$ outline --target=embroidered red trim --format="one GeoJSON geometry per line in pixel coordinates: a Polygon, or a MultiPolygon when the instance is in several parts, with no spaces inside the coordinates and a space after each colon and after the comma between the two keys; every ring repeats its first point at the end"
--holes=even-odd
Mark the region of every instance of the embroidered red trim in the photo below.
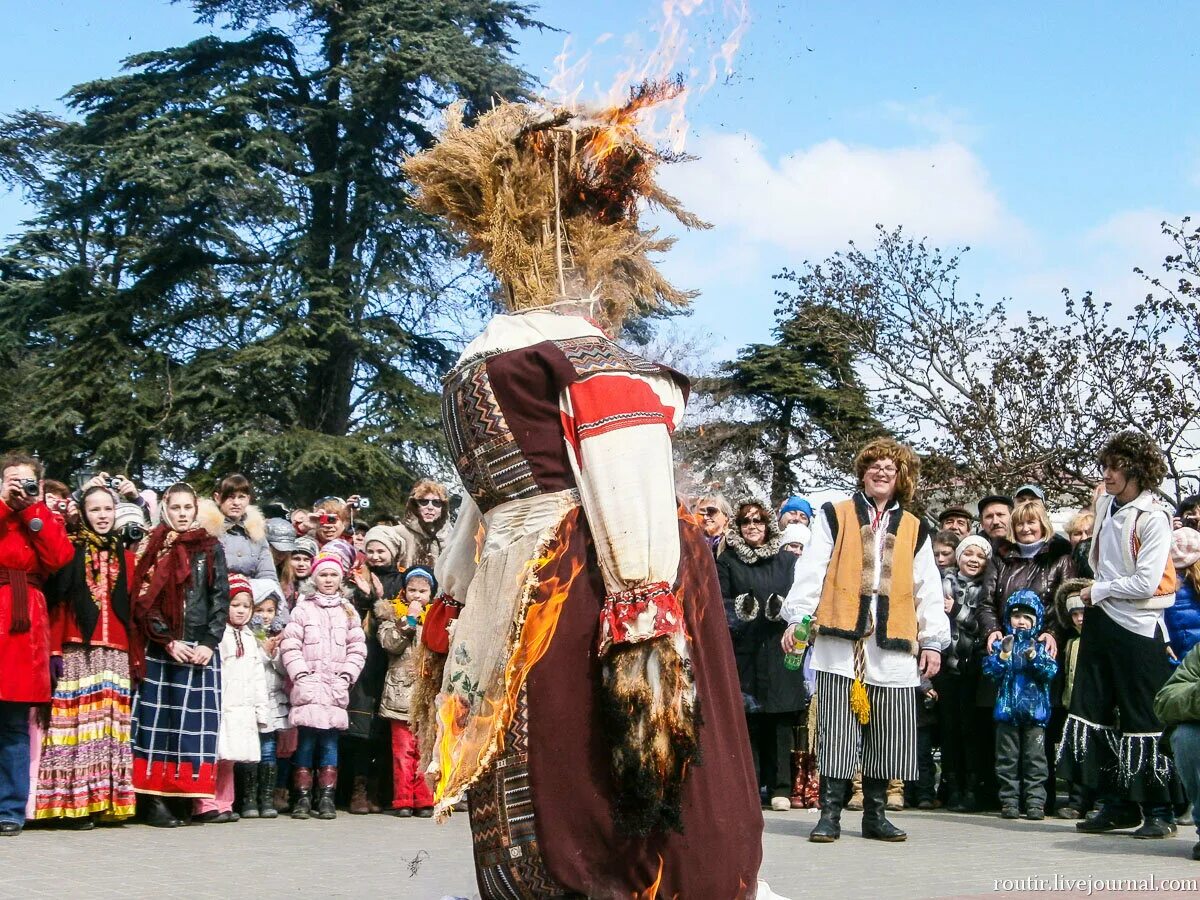
{"type": "Polygon", "coordinates": [[[665,581],[644,584],[629,590],[608,595],[601,610],[598,654],[603,657],[614,644],[638,643],[669,634],[683,634],[684,620],[681,605],[665,581]]]}

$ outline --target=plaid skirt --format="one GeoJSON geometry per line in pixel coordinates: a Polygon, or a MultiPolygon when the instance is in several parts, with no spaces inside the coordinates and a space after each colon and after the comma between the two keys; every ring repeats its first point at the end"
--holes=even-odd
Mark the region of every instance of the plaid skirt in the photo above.
{"type": "Polygon", "coordinates": [[[134,789],[140,793],[179,797],[210,798],[215,797],[217,750],[221,703],[221,671],[219,654],[214,653],[211,663],[203,667],[177,663],[156,647],[148,650],[146,658],[146,674],[134,699],[132,723],[134,789]]]}
{"type": "Polygon", "coordinates": [[[135,813],[130,740],[131,714],[131,686],[127,651],[117,649],[71,645],[63,648],[63,672],[51,699],[49,727],[43,738],[36,787],[35,820],[97,816],[109,821],[129,817],[135,813]]]}

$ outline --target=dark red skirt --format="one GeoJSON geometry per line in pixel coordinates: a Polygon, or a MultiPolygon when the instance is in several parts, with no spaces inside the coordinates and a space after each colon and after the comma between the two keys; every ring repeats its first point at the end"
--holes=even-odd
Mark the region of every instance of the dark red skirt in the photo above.
{"type": "Polygon", "coordinates": [[[637,839],[617,832],[614,822],[609,742],[604,733],[599,706],[600,664],[595,652],[599,613],[605,593],[585,519],[576,509],[560,528],[568,546],[542,570],[544,584],[556,575],[566,580],[576,560],[587,558],[586,571],[573,581],[547,654],[531,669],[504,753],[470,793],[478,879],[482,897],[582,895],[596,899],[647,895],[657,881],[657,897],[753,898],[761,859],[762,817],[739,686],[712,554],[699,529],[689,522],[680,522],[681,558],[676,593],[683,602],[703,722],[700,732],[701,762],[688,771],[682,800],[683,833],[668,832],[637,839]]]}

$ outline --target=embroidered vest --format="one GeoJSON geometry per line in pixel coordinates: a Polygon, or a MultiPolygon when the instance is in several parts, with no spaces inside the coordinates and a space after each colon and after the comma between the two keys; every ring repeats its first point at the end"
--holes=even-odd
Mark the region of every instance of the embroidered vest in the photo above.
{"type": "MultiPolygon", "coordinates": [[[[921,535],[921,524],[915,515],[902,510],[889,516],[888,529],[882,543],[882,557],[876,560],[876,536],[871,527],[867,510],[852,498],[832,506],[831,528],[834,532],[834,546],[815,616],[818,632],[857,641],[870,632],[870,602],[874,591],[876,566],[880,574],[876,610],[877,620],[873,624],[875,641],[880,648],[916,654],[918,649],[916,609],[913,574],[914,562],[921,535]]],[[[829,515],[830,506],[822,512],[829,515]]]]}

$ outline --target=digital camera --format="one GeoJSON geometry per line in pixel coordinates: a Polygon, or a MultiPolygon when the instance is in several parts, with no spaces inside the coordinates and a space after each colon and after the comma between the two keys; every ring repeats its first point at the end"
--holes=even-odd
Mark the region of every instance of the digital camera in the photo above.
{"type": "Polygon", "coordinates": [[[133,544],[139,543],[145,536],[145,529],[140,525],[135,522],[125,525],[122,530],[124,537],[128,543],[133,544]]]}
{"type": "Polygon", "coordinates": [[[20,487],[24,494],[31,498],[37,497],[40,491],[39,483],[37,479],[24,479],[20,481],[20,487]]]}
{"type": "Polygon", "coordinates": [[[118,490],[122,480],[122,478],[118,477],[109,477],[107,480],[107,485],[111,490],[116,491],[118,490]]]}
{"type": "Polygon", "coordinates": [[[317,520],[320,525],[329,525],[336,524],[339,520],[338,514],[327,512],[322,512],[317,514],[317,520]]]}
{"type": "Polygon", "coordinates": [[[359,496],[357,500],[349,504],[352,508],[365,509],[370,508],[371,504],[370,498],[365,496],[359,496]]]}

